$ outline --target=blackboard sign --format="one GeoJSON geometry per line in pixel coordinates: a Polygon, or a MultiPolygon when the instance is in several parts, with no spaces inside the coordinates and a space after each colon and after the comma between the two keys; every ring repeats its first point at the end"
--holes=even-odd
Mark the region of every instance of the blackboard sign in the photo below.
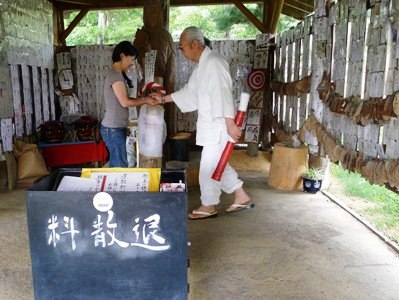
{"type": "Polygon", "coordinates": [[[187,299],[187,192],[173,193],[124,192],[117,193],[56,192],[52,186],[59,175],[52,174],[26,193],[27,213],[35,299],[107,299],[187,299]]]}

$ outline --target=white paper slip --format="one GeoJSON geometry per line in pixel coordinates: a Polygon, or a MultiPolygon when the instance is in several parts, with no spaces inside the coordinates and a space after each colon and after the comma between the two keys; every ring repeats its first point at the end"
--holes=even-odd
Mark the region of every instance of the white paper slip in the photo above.
{"type": "Polygon", "coordinates": [[[87,192],[96,191],[97,180],[90,178],[86,178],[71,176],[64,176],[59,185],[57,189],[57,191],[82,191],[87,192]]]}

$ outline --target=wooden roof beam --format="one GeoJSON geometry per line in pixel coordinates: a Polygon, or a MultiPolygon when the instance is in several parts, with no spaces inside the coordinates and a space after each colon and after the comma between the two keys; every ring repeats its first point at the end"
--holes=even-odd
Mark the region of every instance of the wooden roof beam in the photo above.
{"type": "Polygon", "coordinates": [[[77,25],[84,17],[88,12],[89,10],[89,8],[84,8],[86,9],[82,9],[66,29],[62,31],[60,35],[59,36],[59,41],[60,41],[62,45],[66,45],[66,39],[68,36],[77,25]]]}
{"type": "Polygon", "coordinates": [[[293,9],[291,10],[295,10],[301,13],[306,15],[310,14],[309,11],[303,8],[298,7],[290,4],[288,3],[284,3],[284,6],[293,9]]]}
{"type": "Polygon", "coordinates": [[[265,21],[265,26],[267,30],[267,33],[275,33],[276,31],[279,18],[284,4],[284,0],[276,0],[274,1],[264,1],[264,5],[266,6],[266,11],[267,15],[265,21]]]}
{"type": "MultiPolygon", "coordinates": [[[[219,1],[215,0],[171,0],[171,6],[189,6],[210,5],[221,5],[236,4],[234,3],[238,1],[232,0],[219,1]]],[[[238,2],[245,3],[261,3],[264,1],[260,0],[242,0],[238,2]]]]}
{"type": "Polygon", "coordinates": [[[87,3],[86,1],[82,0],[78,1],[80,0],[65,0],[59,1],[53,0],[55,1],[49,1],[51,2],[55,5],[56,5],[61,2],[63,3],[67,3],[81,6],[89,5],[96,4],[94,3],[87,3]]]}
{"type": "Polygon", "coordinates": [[[308,12],[309,14],[309,11],[314,11],[314,5],[313,1],[308,1],[290,0],[286,0],[284,4],[284,5],[288,5],[293,7],[299,10],[303,10],[308,12]]]}
{"type": "MultiPolygon", "coordinates": [[[[111,1],[89,0],[50,0],[58,10],[80,10],[86,8],[93,10],[127,9],[130,8],[142,8],[144,5],[146,0],[115,0],[111,1]]],[[[241,4],[254,3],[262,4],[267,6],[269,5],[274,6],[277,0],[223,0],[225,1],[217,0],[169,0],[169,6],[172,7],[189,6],[212,5],[221,5],[241,3],[241,4]]],[[[285,14],[298,19],[302,19],[314,11],[314,7],[313,0],[285,0],[282,12],[285,14]]],[[[252,20],[256,23],[256,18],[252,20]]]]}
{"type": "MultiPolygon", "coordinates": [[[[49,2],[52,2],[58,9],[65,10],[73,10],[82,9],[86,7],[93,10],[106,9],[117,9],[136,8],[143,7],[145,3],[145,0],[131,1],[133,0],[117,0],[109,1],[85,0],[53,0],[49,2]]],[[[170,0],[169,6],[173,7],[186,6],[214,5],[234,4],[234,0],[223,2],[219,2],[216,0],[170,0]]],[[[246,3],[261,3],[264,1],[254,0],[243,0],[239,2],[246,3]]]]}
{"type": "Polygon", "coordinates": [[[135,0],[119,0],[109,1],[89,0],[52,0],[49,2],[51,2],[55,4],[59,3],[63,3],[76,4],[86,6],[94,6],[99,5],[99,2],[105,3],[105,5],[112,5],[131,6],[135,6],[139,3],[143,4],[145,2],[140,0],[139,1],[135,0]]]}
{"type": "Polygon", "coordinates": [[[267,29],[266,28],[264,24],[260,21],[259,20],[256,16],[252,14],[252,12],[247,9],[241,1],[234,0],[234,5],[251,21],[254,25],[257,28],[263,33],[265,33],[267,29]]]}
{"type": "Polygon", "coordinates": [[[291,17],[299,20],[303,20],[306,16],[310,14],[309,12],[305,12],[299,11],[294,8],[286,6],[283,6],[282,13],[286,15],[291,16],[291,17]]]}

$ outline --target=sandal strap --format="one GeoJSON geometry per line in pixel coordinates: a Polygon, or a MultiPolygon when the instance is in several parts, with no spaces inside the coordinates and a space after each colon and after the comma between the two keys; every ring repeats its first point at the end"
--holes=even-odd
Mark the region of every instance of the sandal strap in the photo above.
{"type": "Polygon", "coordinates": [[[196,210],[194,210],[193,209],[192,214],[197,215],[204,215],[209,216],[215,214],[216,212],[214,211],[210,213],[208,212],[196,210]]]}
{"type": "Polygon", "coordinates": [[[231,207],[248,207],[246,206],[250,205],[250,203],[246,204],[233,204],[229,206],[231,207]]]}

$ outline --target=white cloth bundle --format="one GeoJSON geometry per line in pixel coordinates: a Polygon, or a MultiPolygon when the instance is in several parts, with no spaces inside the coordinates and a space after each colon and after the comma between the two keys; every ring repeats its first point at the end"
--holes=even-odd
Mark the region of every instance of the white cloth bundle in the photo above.
{"type": "Polygon", "coordinates": [[[153,157],[162,157],[162,152],[163,144],[166,138],[166,128],[164,118],[164,108],[158,105],[154,106],[142,105],[140,109],[139,118],[138,117],[139,132],[138,136],[139,142],[139,153],[146,156],[153,157]]]}

